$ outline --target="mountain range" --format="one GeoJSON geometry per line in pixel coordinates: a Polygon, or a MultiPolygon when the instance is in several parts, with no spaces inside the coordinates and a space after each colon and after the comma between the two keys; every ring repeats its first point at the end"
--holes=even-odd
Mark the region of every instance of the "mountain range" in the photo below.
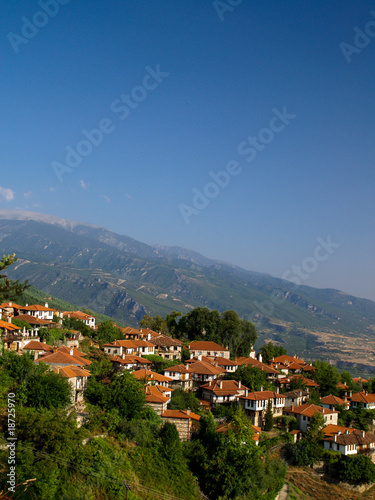
{"type": "Polygon", "coordinates": [[[234,308],[241,317],[256,322],[260,341],[271,340],[281,343],[307,358],[324,357],[335,362],[362,363],[371,368],[375,354],[375,302],[355,297],[333,289],[321,289],[305,286],[296,286],[291,282],[208,258],[196,252],[182,248],[146,244],[99,226],[66,220],[58,217],[32,212],[0,210],[0,252],[17,254],[18,260],[7,274],[13,279],[27,280],[45,293],[111,317],[120,323],[136,326],[146,313],[164,315],[174,310],[185,313],[195,307],[204,306],[221,311],[234,308]],[[346,339],[344,347],[339,343],[346,339]]]}

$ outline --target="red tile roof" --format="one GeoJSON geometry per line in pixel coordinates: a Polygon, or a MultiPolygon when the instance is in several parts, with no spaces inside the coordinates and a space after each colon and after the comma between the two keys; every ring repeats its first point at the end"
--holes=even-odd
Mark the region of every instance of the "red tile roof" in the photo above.
{"type": "Polygon", "coordinates": [[[321,402],[322,404],[335,405],[345,406],[346,404],[344,400],[336,396],[332,395],[329,395],[322,398],[321,397],[321,402]]]}
{"type": "Polygon", "coordinates": [[[134,377],[139,380],[147,379],[146,380],[146,381],[167,382],[167,383],[172,381],[173,379],[170,378],[152,371],[145,369],[141,369],[133,372],[134,377]]]}
{"type": "Polygon", "coordinates": [[[121,364],[151,364],[151,361],[150,361],[139,356],[133,355],[125,355],[124,357],[118,356],[113,356],[109,359],[113,362],[117,362],[121,364]]]}
{"type": "Polygon", "coordinates": [[[240,394],[239,390],[240,391],[244,391],[249,389],[242,384],[240,385],[238,381],[232,380],[222,380],[220,381],[213,381],[203,385],[202,388],[203,389],[210,391],[217,395],[233,395],[240,394]]]}
{"type": "Polygon", "coordinates": [[[2,320],[0,320],[0,328],[11,331],[20,330],[20,327],[17,326],[11,323],[6,322],[2,320]]]}
{"type": "Polygon", "coordinates": [[[289,364],[294,362],[301,365],[305,365],[306,364],[304,360],[300,359],[297,355],[293,356],[294,357],[287,355],[282,355],[273,359],[272,362],[276,363],[289,364]]]}
{"type": "Polygon", "coordinates": [[[199,375],[217,375],[226,373],[226,372],[223,368],[217,367],[203,361],[198,361],[194,363],[192,363],[189,367],[190,371],[199,375]]]}
{"type": "Polygon", "coordinates": [[[180,364],[178,365],[177,365],[164,369],[163,372],[177,373],[181,373],[186,374],[190,373],[190,372],[184,365],[180,364]]]}
{"type": "Polygon", "coordinates": [[[215,351],[217,352],[220,351],[224,351],[228,353],[229,349],[225,348],[214,342],[210,341],[193,341],[188,344],[189,351],[190,350],[215,351]]]}
{"type": "Polygon", "coordinates": [[[318,412],[324,414],[324,415],[329,414],[337,414],[340,412],[331,410],[312,404],[307,403],[302,405],[294,407],[288,408],[286,411],[291,413],[300,414],[305,416],[312,417],[318,412]]]}
{"type": "Polygon", "coordinates": [[[285,399],[285,395],[272,391],[256,391],[250,393],[246,396],[240,396],[241,399],[260,401],[278,398],[285,399]]]}
{"type": "Polygon", "coordinates": [[[48,351],[53,351],[53,347],[49,345],[42,342],[32,340],[26,344],[23,349],[26,350],[36,350],[38,351],[43,350],[47,352],[48,351]]]}
{"type": "Polygon", "coordinates": [[[184,419],[190,419],[194,420],[199,421],[201,417],[193,412],[188,410],[184,411],[180,410],[166,410],[161,414],[162,418],[184,419]]]}
{"type": "Polygon", "coordinates": [[[358,403],[362,402],[367,404],[375,402],[375,394],[371,394],[364,392],[360,392],[352,395],[351,401],[353,402],[353,401],[358,403]]]}
{"type": "Polygon", "coordinates": [[[17,319],[28,322],[31,325],[54,325],[55,323],[49,320],[40,319],[39,317],[35,317],[31,315],[23,314],[15,317],[14,319],[17,319]]]}

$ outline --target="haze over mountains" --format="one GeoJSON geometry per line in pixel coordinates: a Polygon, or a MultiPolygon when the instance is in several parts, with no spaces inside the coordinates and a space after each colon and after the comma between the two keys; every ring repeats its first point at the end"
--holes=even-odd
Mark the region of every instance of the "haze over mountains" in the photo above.
{"type": "Polygon", "coordinates": [[[272,339],[293,346],[295,351],[309,356],[331,356],[323,336],[338,338],[343,335],[351,337],[374,339],[375,302],[358,298],[333,289],[320,289],[304,286],[296,287],[293,283],[265,274],[248,271],[226,263],[210,259],[190,250],[174,247],[148,245],[98,226],[71,221],[39,213],[2,210],[0,214],[0,252],[16,254],[19,260],[9,274],[12,279],[26,280],[44,292],[78,305],[110,316],[121,322],[136,326],[145,313],[164,315],[174,309],[184,313],[197,306],[204,306],[221,311],[233,309],[246,319],[255,321],[261,339],[272,339]]]}

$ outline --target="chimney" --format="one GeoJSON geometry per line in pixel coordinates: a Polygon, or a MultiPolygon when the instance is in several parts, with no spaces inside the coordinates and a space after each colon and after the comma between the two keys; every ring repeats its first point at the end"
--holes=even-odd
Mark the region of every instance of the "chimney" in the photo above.
{"type": "Polygon", "coordinates": [[[347,436],[349,433],[349,432],[346,428],[345,433],[347,436]]]}
{"type": "Polygon", "coordinates": [[[276,389],[276,393],[279,394],[279,385],[276,389]]]}
{"type": "Polygon", "coordinates": [[[259,362],[262,362],[262,355],[263,354],[259,353],[258,358],[259,362]]]}
{"type": "Polygon", "coordinates": [[[123,352],[122,355],[122,359],[125,359],[125,352],[123,352]]]}
{"type": "Polygon", "coordinates": [[[365,431],[361,431],[361,437],[363,437],[364,439],[365,435],[365,431]]]}
{"type": "Polygon", "coordinates": [[[220,380],[219,384],[219,388],[222,389],[222,380],[220,380]]]}
{"type": "Polygon", "coordinates": [[[190,353],[190,358],[191,360],[194,356],[194,354],[192,353],[190,353]]]}
{"type": "Polygon", "coordinates": [[[337,441],[337,437],[336,433],[333,437],[333,441],[336,442],[337,441]]]}
{"type": "Polygon", "coordinates": [[[239,381],[238,384],[238,389],[241,389],[241,381],[239,381]]]}
{"type": "Polygon", "coordinates": [[[28,303],[26,303],[25,307],[28,307],[28,303]]]}
{"type": "Polygon", "coordinates": [[[248,395],[248,389],[245,389],[245,397],[249,396],[248,395]]]}
{"type": "Polygon", "coordinates": [[[293,413],[294,409],[294,405],[291,406],[291,410],[293,413]]]}
{"type": "Polygon", "coordinates": [[[70,355],[73,356],[73,348],[71,348],[70,351],[70,355]]]}
{"type": "Polygon", "coordinates": [[[198,357],[198,361],[202,361],[202,355],[198,355],[197,359],[198,357]]]}
{"type": "Polygon", "coordinates": [[[339,430],[337,433],[337,435],[341,435],[341,431],[339,430]]]}
{"type": "Polygon", "coordinates": [[[48,302],[45,302],[45,307],[48,308],[48,302]]]}
{"type": "Polygon", "coordinates": [[[186,408],[188,409],[186,411],[188,416],[190,416],[191,412],[190,408],[186,408]]]}
{"type": "Polygon", "coordinates": [[[261,392],[263,392],[263,386],[261,386],[260,389],[261,392]]]}

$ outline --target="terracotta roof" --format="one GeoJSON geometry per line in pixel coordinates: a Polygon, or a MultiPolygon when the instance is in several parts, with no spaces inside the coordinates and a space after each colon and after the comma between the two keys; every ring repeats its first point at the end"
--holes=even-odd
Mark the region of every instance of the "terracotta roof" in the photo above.
{"type": "Polygon", "coordinates": [[[141,380],[145,379],[148,381],[152,380],[158,382],[171,382],[173,379],[170,378],[152,371],[145,369],[141,369],[133,372],[134,377],[139,380],[141,380]]]}
{"type": "Polygon", "coordinates": [[[244,391],[248,389],[246,386],[242,385],[239,388],[239,382],[234,380],[224,380],[220,381],[213,381],[203,385],[202,388],[206,390],[211,391],[215,394],[220,395],[227,395],[238,394],[238,391],[244,391]]]}
{"type": "Polygon", "coordinates": [[[352,395],[351,401],[358,402],[358,403],[362,402],[367,404],[370,403],[374,403],[375,401],[375,394],[371,394],[364,392],[360,392],[352,395]]]}
{"type": "Polygon", "coordinates": [[[150,342],[155,345],[160,346],[183,346],[183,342],[179,340],[163,335],[159,335],[159,336],[151,338],[149,342],[150,342]]]}
{"type": "Polygon", "coordinates": [[[312,365],[308,364],[307,364],[303,366],[302,365],[302,370],[305,372],[313,371],[317,370],[312,365]]]}
{"type": "Polygon", "coordinates": [[[0,308],[2,309],[9,308],[17,309],[21,309],[25,306],[21,306],[13,302],[4,302],[0,304],[0,308]]]}
{"type": "Polygon", "coordinates": [[[282,355],[273,359],[272,362],[280,363],[285,364],[289,364],[294,362],[301,365],[305,365],[306,364],[304,360],[300,359],[297,355],[293,356],[294,357],[287,355],[282,355]]]}
{"type": "Polygon", "coordinates": [[[279,372],[275,369],[264,363],[258,360],[250,357],[246,358],[247,357],[241,357],[237,359],[238,366],[239,365],[250,365],[255,367],[269,374],[279,375],[279,372]]]}
{"type": "Polygon", "coordinates": [[[346,404],[346,402],[342,399],[336,396],[330,395],[321,398],[321,403],[326,404],[332,405],[336,405],[345,406],[346,404]]]}
{"type": "Polygon", "coordinates": [[[17,326],[11,323],[0,320],[0,328],[2,328],[6,330],[12,331],[16,330],[20,330],[20,327],[17,326]]]}
{"type": "Polygon", "coordinates": [[[300,414],[309,417],[313,417],[317,412],[324,414],[324,415],[329,414],[337,414],[340,412],[336,411],[335,411],[312,404],[307,403],[302,405],[290,408],[289,407],[286,411],[291,413],[300,414]]]}
{"type": "Polygon", "coordinates": [[[340,389],[347,390],[349,390],[349,387],[345,384],[347,383],[341,383],[341,382],[337,384],[336,387],[340,389]]]}
{"type": "Polygon", "coordinates": [[[38,341],[32,340],[26,344],[23,349],[26,350],[43,350],[47,352],[48,351],[53,351],[53,347],[49,345],[38,341]]]}
{"type": "Polygon", "coordinates": [[[195,350],[216,351],[224,351],[228,353],[229,349],[225,348],[214,342],[210,341],[193,341],[188,344],[189,351],[190,350],[195,350]]]}
{"type": "Polygon", "coordinates": [[[38,318],[31,315],[26,314],[22,314],[22,315],[15,316],[14,320],[15,319],[17,319],[28,322],[31,325],[49,325],[56,324],[51,321],[38,318]]]}
{"type": "Polygon", "coordinates": [[[216,364],[219,366],[238,366],[238,362],[236,361],[219,356],[215,357],[209,357],[204,359],[208,359],[211,363],[216,364]]]}
{"type": "Polygon", "coordinates": [[[353,383],[368,383],[369,381],[369,379],[364,379],[360,377],[357,377],[352,379],[353,383]]]}
{"type": "Polygon", "coordinates": [[[20,306],[20,309],[24,310],[35,311],[53,311],[55,310],[41,305],[35,304],[37,305],[24,306],[20,306]]]}
{"type": "Polygon", "coordinates": [[[307,378],[300,374],[296,374],[298,375],[294,375],[280,379],[279,378],[279,383],[282,384],[288,384],[293,380],[297,380],[301,379],[304,384],[308,387],[319,387],[319,383],[318,385],[314,380],[310,379],[307,378]]]}
{"type": "Polygon", "coordinates": [[[194,420],[199,421],[201,417],[193,412],[188,410],[184,411],[180,410],[166,410],[162,413],[161,417],[163,418],[184,419],[190,419],[194,420]]]}
{"type": "Polygon", "coordinates": [[[323,427],[323,429],[322,430],[325,435],[332,435],[340,433],[351,432],[355,431],[354,430],[353,428],[341,426],[333,424],[328,424],[327,426],[323,427]]]}
{"type": "Polygon", "coordinates": [[[298,397],[306,396],[310,393],[308,391],[301,389],[297,389],[283,393],[287,398],[291,398],[298,397]]]}
{"type": "Polygon", "coordinates": [[[164,369],[163,372],[180,373],[186,374],[191,372],[184,366],[185,365],[180,364],[178,365],[177,365],[164,369]]]}
{"type": "Polygon", "coordinates": [[[256,391],[250,393],[246,396],[240,396],[241,399],[253,400],[258,401],[272,399],[278,398],[285,399],[285,395],[271,391],[256,391]]]}
{"type": "Polygon", "coordinates": [[[66,346],[62,346],[57,349],[59,352],[63,352],[70,355],[81,357],[87,356],[87,354],[74,348],[70,348],[66,346]],[[71,353],[72,350],[72,355],[71,353]]]}
{"type": "Polygon", "coordinates": [[[88,377],[92,375],[89,371],[72,365],[73,366],[57,367],[52,367],[53,371],[60,374],[65,378],[84,377],[88,377]]]}
{"type": "Polygon", "coordinates": [[[121,364],[151,364],[151,361],[150,361],[139,356],[131,355],[125,355],[124,357],[118,356],[111,356],[110,359],[113,362],[117,362],[121,364]]]}
{"type": "Polygon", "coordinates": [[[119,347],[132,348],[136,349],[138,347],[156,347],[151,343],[145,340],[130,339],[126,339],[124,340],[116,340],[111,343],[106,344],[105,343],[103,347],[119,347]]]}
{"type": "Polygon", "coordinates": [[[82,312],[83,311],[64,311],[63,314],[63,316],[69,316],[67,317],[83,320],[89,320],[90,318],[94,318],[94,316],[92,316],[82,312]]]}
{"type": "Polygon", "coordinates": [[[370,444],[375,443],[375,435],[371,433],[358,430],[359,429],[352,429],[351,432],[347,431],[346,432],[332,435],[326,435],[323,440],[330,442],[335,442],[338,444],[346,446],[349,445],[354,445],[361,446],[370,444]]]}
{"type": "Polygon", "coordinates": [[[91,364],[92,362],[83,358],[80,356],[73,356],[62,351],[57,350],[57,351],[40,357],[33,362],[44,362],[48,364],[55,364],[72,365],[87,366],[91,364]]]}
{"type": "Polygon", "coordinates": [[[146,402],[151,403],[167,403],[170,401],[170,397],[164,396],[162,391],[160,390],[158,386],[145,386],[144,389],[146,402]]]}
{"type": "Polygon", "coordinates": [[[198,361],[194,363],[193,363],[189,366],[189,370],[194,373],[204,375],[215,375],[222,374],[226,373],[224,369],[219,367],[217,367],[203,361],[198,361]]]}

